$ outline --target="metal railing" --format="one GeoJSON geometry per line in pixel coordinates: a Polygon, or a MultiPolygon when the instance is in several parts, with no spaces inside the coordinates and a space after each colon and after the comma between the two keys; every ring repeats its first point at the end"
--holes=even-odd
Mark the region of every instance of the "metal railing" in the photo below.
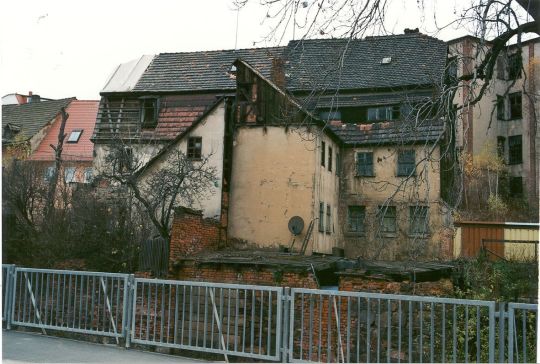
{"type": "Polygon", "coordinates": [[[538,306],[534,304],[513,303],[496,305],[494,301],[465,300],[445,298],[260,286],[149,279],[135,279],[133,275],[105,273],[20,268],[10,265],[2,265],[3,318],[8,329],[13,325],[50,330],[114,337],[119,345],[122,337],[127,348],[133,343],[237,356],[273,361],[296,362],[494,362],[496,352],[499,362],[536,362],[538,306]]]}
{"type": "Polygon", "coordinates": [[[128,281],[129,275],[125,274],[20,268],[15,268],[14,274],[11,313],[11,324],[23,326],[40,328],[44,333],[46,329],[110,336],[117,338],[125,336],[128,295],[128,281]]]}
{"type": "Polygon", "coordinates": [[[257,286],[147,279],[135,279],[131,333],[131,341],[135,343],[201,351],[269,360],[280,360],[279,344],[280,343],[282,304],[282,287],[257,286]]]}
{"type": "Polygon", "coordinates": [[[292,299],[290,320],[289,361],[346,362],[461,362],[475,361],[494,362],[495,302],[384,294],[297,289],[293,288],[291,292],[292,299]]]}

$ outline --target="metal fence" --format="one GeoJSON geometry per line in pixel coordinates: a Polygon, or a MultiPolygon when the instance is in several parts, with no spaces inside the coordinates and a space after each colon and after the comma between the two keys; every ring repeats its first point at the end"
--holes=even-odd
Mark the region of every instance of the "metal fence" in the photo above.
{"type": "Polygon", "coordinates": [[[132,342],[136,343],[242,356],[259,359],[279,360],[280,356],[279,348],[281,328],[282,287],[257,286],[147,279],[136,279],[133,299],[132,342]]]}
{"type": "Polygon", "coordinates": [[[39,328],[43,330],[49,329],[116,337],[117,339],[124,336],[126,323],[128,295],[128,281],[129,275],[124,274],[19,268],[15,268],[13,284],[11,315],[11,324],[39,328]]]}
{"type": "Polygon", "coordinates": [[[133,343],[246,357],[271,361],[314,362],[495,362],[536,362],[538,307],[534,304],[513,303],[496,305],[493,301],[464,300],[444,298],[259,286],[149,279],[135,279],[133,275],[105,273],[20,268],[9,265],[2,265],[3,318],[8,329],[13,325],[55,330],[115,337],[118,344],[123,337],[128,348],[133,343]]]}

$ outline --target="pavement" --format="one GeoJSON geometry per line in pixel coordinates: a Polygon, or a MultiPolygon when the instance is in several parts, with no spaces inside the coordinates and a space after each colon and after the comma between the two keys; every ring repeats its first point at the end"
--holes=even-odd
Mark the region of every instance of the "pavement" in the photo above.
{"type": "Polygon", "coordinates": [[[36,334],[2,330],[2,363],[9,363],[154,363],[203,362],[198,360],[176,356],[149,352],[145,352],[133,349],[127,349],[113,345],[97,344],[36,334]]]}

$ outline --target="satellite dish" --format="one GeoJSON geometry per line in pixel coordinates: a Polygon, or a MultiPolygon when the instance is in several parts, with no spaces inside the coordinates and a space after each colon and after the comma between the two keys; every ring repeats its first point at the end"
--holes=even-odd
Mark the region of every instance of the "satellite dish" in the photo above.
{"type": "Polygon", "coordinates": [[[302,218],[298,216],[294,216],[289,220],[288,225],[288,227],[290,232],[295,235],[299,235],[302,231],[304,227],[304,222],[302,218]]]}

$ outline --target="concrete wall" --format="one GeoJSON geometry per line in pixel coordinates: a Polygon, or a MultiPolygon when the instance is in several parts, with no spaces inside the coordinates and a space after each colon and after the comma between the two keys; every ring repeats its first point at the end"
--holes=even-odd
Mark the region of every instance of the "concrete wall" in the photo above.
{"type": "MultiPolygon", "coordinates": [[[[335,154],[338,149],[318,128],[310,131],[306,128],[286,128],[282,126],[268,127],[246,127],[238,127],[233,144],[233,163],[230,199],[228,238],[240,240],[259,247],[270,247],[289,246],[295,238],[295,248],[300,248],[311,221],[318,217],[319,201],[329,204],[334,210],[332,217],[336,222],[337,188],[335,169],[335,154]],[[331,144],[333,151],[333,167],[331,172],[320,164],[320,156],[321,140],[325,140],[326,148],[331,144]],[[305,225],[303,231],[299,236],[294,237],[288,229],[288,221],[294,216],[301,216],[305,225]]],[[[318,222],[314,221],[313,233],[307,248],[307,254],[313,251],[330,253],[337,240],[335,231],[328,234],[318,232],[318,222]]]]}
{"type": "Polygon", "coordinates": [[[386,259],[430,259],[451,254],[449,242],[451,239],[446,230],[448,211],[440,200],[439,147],[435,148],[432,153],[427,153],[431,146],[418,145],[414,146],[379,146],[349,149],[344,152],[342,190],[339,215],[340,227],[345,243],[345,253],[347,257],[356,257],[386,259]],[[429,233],[421,236],[410,234],[410,206],[428,206],[429,233]],[[397,176],[397,156],[398,148],[415,150],[416,164],[416,175],[409,178],[397,176]],[[348,206],[365,206],[365,233],[350,232],[348,225],[348,206]],[[357,152],[374,152],[374,177],[356,176],[356,156],[357,152]],[[381,218],[378,213],[379,205],[396,206],[396,233],[382,233],[381,228],[381,218]]]}

